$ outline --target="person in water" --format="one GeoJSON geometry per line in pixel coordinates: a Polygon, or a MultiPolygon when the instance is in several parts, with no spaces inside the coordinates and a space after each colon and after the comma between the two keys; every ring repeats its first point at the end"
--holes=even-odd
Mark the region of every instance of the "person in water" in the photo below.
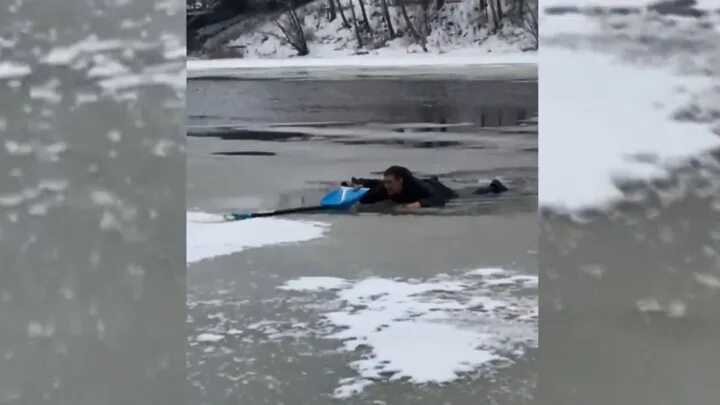
{"type": "MultiPolygon", "coordinates": [[[[352,184],[371,189],[360,199],[360,204],[371,204],[387,200],[402,204],[409,209],[415,209],[423,207],[442,207],[450,200],[458,197],[457,193],[440,182],[436,176],[425,179],[420,179],[414,176],[409,169],[401,166],[392,166],[384,171],[382,180],[357,178],[352,177],[352,184]]],[[[473,194],[501,193],[508,190],[499,180],[493,180],[489,185],[476,190],[473,194]]]]}

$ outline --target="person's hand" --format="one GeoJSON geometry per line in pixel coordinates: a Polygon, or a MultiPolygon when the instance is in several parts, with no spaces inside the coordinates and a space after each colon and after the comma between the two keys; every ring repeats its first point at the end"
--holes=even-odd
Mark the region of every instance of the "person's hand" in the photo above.
{"type": "Polygon", "coordinates": [[[405,208],[410,209],[417,209],[421,208],[421,204],[418,202],[413,202],[413,203],[405,205],[405,208]]]}
{"type": "Polygon", "coordinates": [[[352,176],[350,181],[343,181],[341,182],[341,186],[346,187],[351,187],[356,189],[358,188],[362,188],[362,185],[357,181],[358,179],[352,176]]]}

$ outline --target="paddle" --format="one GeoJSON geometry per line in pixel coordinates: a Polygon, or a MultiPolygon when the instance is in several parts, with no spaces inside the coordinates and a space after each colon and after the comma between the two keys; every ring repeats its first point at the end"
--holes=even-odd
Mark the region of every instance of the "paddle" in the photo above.
{"type": "Polygon", "coordinates": [[[319,205],[315,206],[301,207],[271,211],[250,213],[230,213],[223,216],[226,221],[235,221],[253,218],[267,217],[285,215],[296,213],[329,210],[340,210],[349,208],[360,200],[370,189],[358,187],[356,188],[343,186],[333,190],[322,199],[319,205]]]}

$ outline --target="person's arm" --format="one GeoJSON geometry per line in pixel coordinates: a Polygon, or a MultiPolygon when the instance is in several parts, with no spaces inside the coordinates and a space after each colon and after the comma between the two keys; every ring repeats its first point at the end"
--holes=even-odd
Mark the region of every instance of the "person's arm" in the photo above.
{"type": "Polygon", "coordinates": [[[354,185],[359,185],[363,187],[373,189],[377,187],[382,185],[382,180],[375,179],[359,178],[352,177],[351,183],[354,185]]]}
{"type": "Polygon", "coordinates": [[[445,206],[445,200],[441,198],[433,196],[428,198],[421,199],[415,202],[405,205],[405,208],[410,209],[415,209],[431,207],[441,207],[445,206]]]}
{"type": "Polygon", "coordinates": [[[435,195],[432,195],[429,197],[418,200],[417,204],[419,204],[419,207],[441,207],[445,206],[445,201],[444,199],[440,197],[435,195]]]}
{"type": "Polygon", "coordinates": [[[415,202],[405,205],[405,208],[412,209],[417,209],[423,207],[441,207],[445,205],[445,199],[431,188],[422,183],[418,180],[413,181],[415,182],[409,183],[408,190],[408,196],[410,200],[415,202]]]}
{"type": "Polygon", "coordinates": [[[386,200],[389,198],[389,197],[385,189],[381,184],[369,190],[359,201],[362,204],[371,204],[386,200]]]}

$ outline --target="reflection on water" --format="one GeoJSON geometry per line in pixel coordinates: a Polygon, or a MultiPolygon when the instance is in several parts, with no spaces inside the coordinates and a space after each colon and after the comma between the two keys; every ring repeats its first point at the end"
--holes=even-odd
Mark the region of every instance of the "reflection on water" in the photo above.
{"type": "Polygon", "coordinates": [[[232,81],[192,80],[188,82],[188,126],[198,126],[238,124],[300,123],[340,123],[345,125],[355,123],[433,123],[438,124],[473,123],[472,127],[456,128],[457,131],[468,132],[474,128],[497,126],[516,126],[537,115],[537,82],[517,81],[464,81],[444,80],[422,81],[395,81],[366,79],[361,80],[307,81],[282,81],[244,80],[232,81]]]}
{"type": "Polygon", "coordinates": [[[16,405],[178,404],[184,401],[184,241],[183,208],[184,162],[182,129],[184,84],[183,74],[182,3],[175,1],[141,2],[35,1],[4,1],[0,7],[0,226],[0,403],[16,405]]]}

